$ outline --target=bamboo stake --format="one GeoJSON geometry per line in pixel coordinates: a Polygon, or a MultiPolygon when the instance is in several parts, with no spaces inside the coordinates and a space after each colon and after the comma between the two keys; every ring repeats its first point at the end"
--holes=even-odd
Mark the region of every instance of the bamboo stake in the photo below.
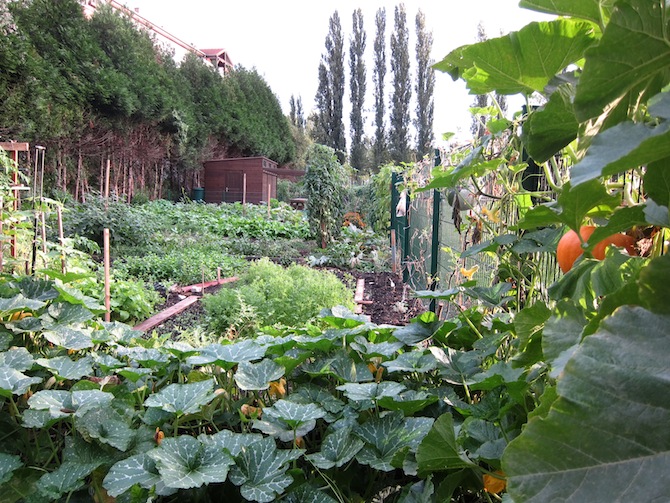
{"type": "Polygon", "coordinates": [[[108,202],[110,185],[110,168],[111,162],[109,158],[108,158],[106,166],[105,181],[105,190],[104,194],[105,198],[105,203],[107,206],[108,202]]]}
{"type": "MultiPolygon", "coordinates": [[[[4,204],[4,198],[0,194],[0,238],[3,234],[4,204]]],[[[0,272],[2,272],[4,267],[3,258],[4,240],[0,240],[0,272]]]]}
{"type": "Polygon", "coordinates": [[[64,275],[66,272],[66,267],[65,246],[63,226],[62,212],[62,208],[59,206],[57,206],[57,215],[59,235],[59,241],[61,248],[61,271],[64,275]]]}
{"type": "Polygon", "coordinates": [[[41,218],[42,236],[42,250],[45,255],[47,251],[47,240],[46,227],[45,214],[43,210],[40,214],[41,218]]]}
{"type": "Polygon", "coordinates": [[[397,267],[396,260],[397,262],[396,253],[396,233],[395,229],[391,229],[391,243],[392,265],[392,272],[395,273],[397,272],[397,267]]]}
{"type": "Polygon", "coordinates": [[[105,315],[105,322],[111,322],[111,299],[110,276],[110,236],[109,229],[105,228],[103,231],[104,265],[104,284],[105,306],[106,310],[105,315]]]}

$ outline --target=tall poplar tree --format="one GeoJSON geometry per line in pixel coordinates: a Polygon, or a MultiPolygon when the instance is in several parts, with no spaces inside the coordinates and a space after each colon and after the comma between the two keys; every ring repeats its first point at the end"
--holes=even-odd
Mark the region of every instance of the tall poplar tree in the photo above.
{"type": "Polygon", "coordinates": [[[391,109],[389,139],[391,158],[395,163],[411,162],[409,138],[410,112],[409,108],[411,96],[410,64],[409,55],[409,34],[407,24],[407,17],[404,4],[400,4],[395,7],[395,22],[394,31],[391,36],[391,68],[393,75],[393,93],[391,103],[391,109]]]}
{"type": "Polygon", "coordinates": [[[434,95],[435,75],[430,57],[433,41],[432,32],[427,31],[425,23],[425,16],[420,9],[416,16],[416,25],[417,41],[416,45],[417,73],[416,87],[417,97],[417,104],[415,125],[417,132],[417,156],[421,158],[432,151],[434,136],[433,132],[434,112],[434,95]]]}
{"type": "MultiPolygon", "coordinates": [[[[476,112],[472,114],[472,122],[470,130],[475,139],[480,138],[485,134],[487,115],[476,112]]],[[[483,95],[476,95],[472,104],[472,108],[486,108],[489,104],[489,96],[485,94],[483,95]]],[[[484,27],[480,21],[477,28],[477,35],[476,42],[483,42],[488,39],[484,27]]]]}
{"type": "Polygon", "coordinates": [[[350,95],[352,108],[350,115],[350,132],[351,136],[350,163],[355,169],[361,170],[366,167],[366,151],[364,143],[364,131],[365,121],[363,113],[366,89],[366,67],[364,57],[366,45],[366,34],[364,30],[364,26],[362,10],[358,8],[352,15],[353,29],[350,41],[350,95]]]}
{"type": "Polygon", "coordinates": [[[317,117],[317,122],[313,137],[317,142],[333,148],[337,151],[341,161],[346,154],[346,141],[343,118],[343,102],[345,86],[344,57],[344,42],[339,14],[336,10],[329,20],[329,31],[325,43],[326,52],[322,56],[322,60],[319,66],[319,84],[316,95],[317,117]]]}
{"type": "Polygon", "coordinates": [[[385,78],[387,69],[386,62],[386,44],[385,40],[386,22],[386,12],[384,7],[377,10],[375,19],[376,33],[374,43],[374,68],[373,77],[375,102],[374,105],[375,116],[374,121],[375,128],[372,160],[374,168],[376,169],[386,163],[388,159],[388,148],[385,121],[385,78]]]}

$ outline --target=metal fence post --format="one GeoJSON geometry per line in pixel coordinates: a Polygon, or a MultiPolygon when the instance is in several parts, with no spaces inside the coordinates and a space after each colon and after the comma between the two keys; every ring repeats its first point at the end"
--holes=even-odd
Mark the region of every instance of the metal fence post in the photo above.
{"type": "MultiPolygon", "coordinates": [[[[438,282],[439,251],[440,247],[440,220],[441,194],[438,189],[433,189],[433,195],[432,230],[431,257],[430,274],[430,290],[434,292],[437,288],[438,282]]],[[[441,164],[441,159],[439,150],[435,148],[434,163],[435,168],[441,164]]],[[[437,304],[436,299],[431,299],[429,308],[433,313],[437,313],[437,304]]]]}

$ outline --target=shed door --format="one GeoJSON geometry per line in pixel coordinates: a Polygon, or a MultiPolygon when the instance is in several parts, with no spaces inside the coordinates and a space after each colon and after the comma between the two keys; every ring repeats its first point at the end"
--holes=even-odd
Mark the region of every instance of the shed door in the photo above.
{"type": "Polygon", "coordinates": [[[229,203],[235,202],[243,200],[243,180],[244,176],[242,171],[231,171],[227,173],[223,197],[223,201],[229,203]]]}

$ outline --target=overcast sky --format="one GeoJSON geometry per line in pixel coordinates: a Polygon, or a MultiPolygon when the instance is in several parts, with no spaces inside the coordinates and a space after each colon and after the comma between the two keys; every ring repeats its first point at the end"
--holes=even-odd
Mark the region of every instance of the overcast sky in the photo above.
{"type": "MultiPolygon", "coordinates": [[[[349,41],[352,30],[352,14],[358,7],[362,9],[367,39],[367,81],[368,93],[372,92],[372,54],[376,29],[374,21],[376,12],[381,6],[386,8],[387,40],[394,28],[394,9],[400,2],[384,0],[128,0],[125,4],[150,21],[198,48],[226,48],[234,64],[250,69],[255,68],[277,96],[284,110],[288,115],[290,95],[301,96],[306,116],[313,108],[318,82],[318,66],[325,49],[325,40],[329,30],[329,19],[337,9],[340,18],[345,41],[345,65],[348,74],[348,57],[349,41]]],[[[427,28],[434,36],[432,59],[439,61],[453,49],[475,41],[478,23],[482,23],[490,39],[517,29],[532,21],[551,19],[544,15],[518,7],[518,0],[404,0],[410,41],[411,72],[415,72],[415,18],[419,9],[425,14],[427,28]]],[[[434,130],[438,141],[446,131],[468,136],[471,122],[468,109],[473,100],[462,82],[454,82],[447,74],[436,72],[434,130]]],[[[365,105],[367,113],[367,126],[372,132],[373,102],[371,96],[365,105]]],[[[387,92],[392,88],[391,64],[387,64],[387,92]]],[[[349,111],[345,108],[345,121],[347,125],[349,111]]],[[[517,100],[510,100],[513,106],[522,103],[517,100]]],[[[345,90],[345,102],[349,92],[348,84],[345,90]]],[[[387,58],[391,55],[387,43],[387,58]]]]}

